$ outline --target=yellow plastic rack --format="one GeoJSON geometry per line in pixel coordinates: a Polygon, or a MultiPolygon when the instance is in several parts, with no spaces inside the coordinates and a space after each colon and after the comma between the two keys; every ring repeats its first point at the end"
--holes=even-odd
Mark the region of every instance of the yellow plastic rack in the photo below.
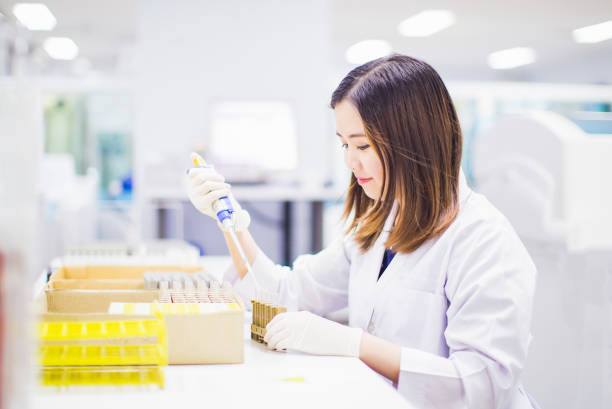
{"type": "Polygon", "coordinates": [[[38,324],[38,336],[40,341],[67,341],[116,338],[138,337],[155,336],[164,337],[165,328],[163,322],[158,319],[153,320],[117,321],[81,322],[43,322],[38,324]]]}
{"type": "Polygon", "coordinates": [[[167,365],[167,359],[164,345],[108,345],[104,346],[94,345],[41,345],[39,351],[39,361],[42,366],[78,366],[101,365],[167,365]]]}
{"type": "Polygon", "coordinates": [[[197,314],[204,313],[208,311],[213,311],[218,312],[224,310],[240,310],[241,308],[239,304],[233,302],[231,303],[213,303],[209,304],[189,303],[151,303],[151,313],[164,315],[167,314],[197,314]]]}
{"type": "Polygon", "coordinates": [[[88,322],[40,322],[38,328],[38,335],[43,344],[39,346],[39,363],[43,366],[134,365],[167,365],[167,352],[165,328],[163,320],[150,320],[110,321],[88,322]],[[136,337],[156,337],[156,344],[123,345],[111,345],[107,344],[109,340],[124,340],[136,337]],[[79,341],[87,341],[88,345],[75,344],[79,341]],[[59,346],[58,342],[68,342],[59,346]],[[99,344],[94,344],[96,340],[100,340],[99,344]],[[44,344],[51,341],[53,344],[44,344]]]}
{"type": "Polygon", "coordinates": [[[40,383],[45,386],[52,386],[61,387],[74,386],[135,385],[139,386],[154,385],[164,387],[164,375],[163,370],[159,367],[154,366],[128,367],[120,366],[122,367],[46,367],[41,369],[40,374],[40,383]]]}

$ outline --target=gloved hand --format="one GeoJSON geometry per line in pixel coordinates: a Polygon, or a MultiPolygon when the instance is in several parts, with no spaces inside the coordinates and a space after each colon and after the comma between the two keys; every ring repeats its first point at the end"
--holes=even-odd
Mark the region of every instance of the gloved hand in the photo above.
{"type": "Polygon", "coordinates": [[[318,355],[332,355],[358,357],[362,333],[363,331],[359,328],[348,327],[305,311],[283,313],[276,315],[266,327],[266,334],[263,340],[268,343],[268,348],[277,350],[292,349],[318,355]]]}
{"type": "MultiPolygon", "coordinates": [[[[243,231],[247,229],[250,223],[250,216],[246,210],[242,209],[231,193],[231,186],[223,181],[225,180],[223,176],[214,170],[211,165],[206,167],[197,167],[189,169],[187,180],[187,190],[188,196],[192,204],[202,213],[216,220],[221,229],[225,230],[224,226],[219,222],[215,211],[213,205],[215,201],[224,196],[228,196],[234,208],[234,212],[232,218],[236,231],[243,231]]],[[[205,164],[204,160],[196,154],[192,152],[192,159],[195,154],[201,164],[205,164]]]]}

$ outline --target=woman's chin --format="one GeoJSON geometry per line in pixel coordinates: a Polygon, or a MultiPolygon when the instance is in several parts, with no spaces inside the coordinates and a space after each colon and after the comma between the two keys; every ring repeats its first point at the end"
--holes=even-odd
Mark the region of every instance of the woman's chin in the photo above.
{"type": "Polygon", "coordinates": [[[373,200],[378,200],[379,196],[378,192],[372,192],[367,189],[363,189],[363,190],[367,197],[368,197],[373,200]]]}

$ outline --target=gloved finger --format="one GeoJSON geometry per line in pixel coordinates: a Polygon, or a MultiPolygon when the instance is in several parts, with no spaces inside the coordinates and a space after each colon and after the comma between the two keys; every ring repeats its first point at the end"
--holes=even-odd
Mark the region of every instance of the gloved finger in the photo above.
{"type": "Polygon", "coordinates": [[[223,181],[221,180],[208,180],[204,181],[200,179],[194,179],[188,178],[187,181],[187,188],[189,192],[194,192],[202,187],[206,185],[206,183],[223,183],[223,181]]]}
{"type": "Polygon", "coordinates": [[[265,338],[264,336],[264,340],[267,344],[268,349],[276,349],[277,344],[290,336],[290,332],[288,329],[284,328],[279,331],[274,333],[273,333],[269,336],[268,336],[270,333],[267,332],[265,338]],[[266,336],[268,338],[266,341],[266,336]]]}
{"type": "Polygon", "coordinates": [[[213,210],[211,204],[216,200],[220,198],[229,194],[229,190],[221,189],[219,190],[215,190],[204,195],[190,194],[190,199],[195,206],[200,209],[205,209],[210,208],[211,212],[213,210]]]}
{"type": "Polygon", "coordinates": [[[229,190],[223,189],[217,189],[219,190],[215,190],[211,191],[203,196],[201,196],[201,199],[203,203],[208,203],[209,205],[220,198],[228,195],[229,194],[229,190]]]}
{"type": "Polygon", "coordinates": [[[225,178],[220,174],[213,170],[208,168],[191,168],[188,175],[189,179],[195,183],[202,183],[210,180],[213,181],[224,182],[225,178]]]}
{"type": "Polygon", "coordinates": [[[225,182],[225,178],[221,175],[216,173],[215,174],[205,175],[198,175],[193,177],[189,176],[188,179],[188,184],[193,186],[197,186],[210,181],[213,182],[225,182]]]}
{"type": "Polygon", "coordinates": [[[219,190],[223,190],[229,193],[230,188],[231,188],[229,184],[220,182],[208,181],[193,188],[192,191],[193,194],[199,196],[204,196],[213,191],[219,190]]]}
{"type": "Polygon", "coordinates": [[[212,167],[190,167],[192,168],[188,168],[187,174],[188,174],[190,178],[196,178],[201,176],[206,177],[211,175],[220,174],[212,167]]]}
{"type": "Polygon", "coordinates": [[[277,334],[282,332],[287,329],[287,326],[282,323],[284,322],[281,322],[277,321],[277,324],[271,327],[269,323],[266,327],[266,333],[264,337],[264,341],[267,342],[273,337],[277,334]]]}
{"type": "Polygon", "coordinates": [[[280,340],[280,341],[276,343],[275,350],[279,351],[286,350],[290,348],[294,349],[294,347],[292,343],[291,337],[287,337],[280,340]]]}
{"type": "Polygon", "coordinates": [[[281,314],[277,314],[267,325],[266,328],[266,332],[273,332],[278,331],[281,327],[285,327],[284,326],[283,322],[287,319],[287,313],[279,313],[281,314]]]}

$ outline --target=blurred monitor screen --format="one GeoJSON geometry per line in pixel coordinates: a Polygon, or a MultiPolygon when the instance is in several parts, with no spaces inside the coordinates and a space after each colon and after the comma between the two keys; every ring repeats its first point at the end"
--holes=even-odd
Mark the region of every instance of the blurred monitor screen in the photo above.
{"type": "Polygon", "coordinates": [[[237,102],[223,102],[215,104],[212,109],[211,122],[210,156],[215,165],[256,168],[265,171],[285,171],[297,169],[297,137],[293,112],[289,104],[283,102],[253,101],[237,102]]]}

